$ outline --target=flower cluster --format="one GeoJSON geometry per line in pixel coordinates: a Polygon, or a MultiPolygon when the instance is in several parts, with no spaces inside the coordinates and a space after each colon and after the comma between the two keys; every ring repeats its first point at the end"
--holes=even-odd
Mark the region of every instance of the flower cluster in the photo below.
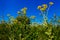
{"type": "Polygon", "coordinates": [[[22,14],[26,14],[26,12],[27,8],[25,7],[22,9],[20,10],[24,13],[22,14]]]}
{"type": "MultiPolygon", "coordinates": [[[[38,9],[42,11],[45,11],[48,7],[48,5],[46,4],[42,4],[42,6],[38,6],[38,9]]],[[[53,2],[49,2],[49,5],[53,5],[54,3],[53,2]]]]}
{"type": "Polygon", "coordinates": [[[41,5],[43,6],[38,6],[38,9],[42,11],[45,11],[47,9],[47,5],[45,4],[41,5]]]}

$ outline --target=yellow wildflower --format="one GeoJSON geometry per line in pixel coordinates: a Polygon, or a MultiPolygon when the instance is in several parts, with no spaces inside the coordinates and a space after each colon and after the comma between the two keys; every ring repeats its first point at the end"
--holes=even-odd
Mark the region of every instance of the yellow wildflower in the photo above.
{"type": "Polygon", "coordinates": [[[26,12],[27,8],[25,6],[21,11],[25,14],[26,14],[26,12]]]}
{"type": "Polygon", "coordinates": [[[51,5],[55,4],[53,2],[49,2],[50,6],[51,5]]]}
{"type": "Polygon", "coordinates": [[[42,8],[39,10],[44,11],[46,10],[46,8],[42,8]]]}
{"type": "Polygon", "coordinates": [[[28,9],[25,7],[20,11],[26,11],[28,9]]]}
{"type": "Polygon", "coordinates": [[[47,7],[47,5],[45,4],[41,5],[43,6],[38,6],[38,9],[42,10],[40,11],[45,11],[47,7]]]}
{"type": "Polygon", "coordinates": [[[47,5],[45,4],[41,5],[45,8],[47,8],[47,5]]]}
{"type": "Polygon", "coordinates": [[[27,9],[25,6],[24,8],[25,12],[27,9]]]}
{"type": "Polygon", "coordinates": [[[41,9],[41,6],[38,6],[38,9],[41,9]]]}

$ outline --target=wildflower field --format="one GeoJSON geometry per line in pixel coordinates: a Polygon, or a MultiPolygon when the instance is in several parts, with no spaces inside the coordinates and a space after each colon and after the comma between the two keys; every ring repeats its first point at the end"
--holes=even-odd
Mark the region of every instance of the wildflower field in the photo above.
{"type": "Polygon", "coordinates": [[[53,7],[54,3],[53,2],[49,2],[49,5],[45,4],[44,4],[37,6],[37,9],[41,11],[41,16],[43,17],[43,21],[42,24],[34,23],[36,22],[32,23],[31,20],[35,19],[36,16],[27,17],[26,14],[26,12],[28,8],[25,7],[21,9],[22,10],[17,12],[18,16],[15,18],[9,14],[7,14],[8,18],[8,19],[7,23],[6,20],[4,20],[3,16],[2,19],[0,22],[0,40],[60,40],[60,18],[58,15],[57,17],[55,13],[53,17],[49,22],[48,19],[48,12],[52,5],[53,7]]]}

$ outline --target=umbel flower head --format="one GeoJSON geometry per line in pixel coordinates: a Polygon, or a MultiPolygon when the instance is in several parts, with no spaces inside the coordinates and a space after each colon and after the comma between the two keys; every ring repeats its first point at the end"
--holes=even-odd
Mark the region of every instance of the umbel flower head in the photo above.
{"type": "Polygon", "coordinates": [[[46,8],[42,8],[39,10],[44,11],[46,10],[46,8]]]}
{"type": "Polygon", "coordinates": [[[25,6],[21,11],[25,14],[26,14],[26,12],[27,8],[25,6]]]}
{"type": "Polygon", "coordinates": [[[38,6],[38,9],[42,11],[45,11],[47,8],[48,7],[47,4],[43,4],[42,6],[38,6]]]}
{"type": "Polygon", "coordinates": [[[50,6],[51,5],[55,4],[53,2],[49,2],[50,6]]]}
{"type": "Polygon", "coordinates": [[[46,4],[45,4],[42,5],[46,10],[47,6],[46,4]]]}
{"type": "Polygon", "coordinates": [[[41,9],[43,7],[39,6],[38,7],[37,9],[41,9]]]}

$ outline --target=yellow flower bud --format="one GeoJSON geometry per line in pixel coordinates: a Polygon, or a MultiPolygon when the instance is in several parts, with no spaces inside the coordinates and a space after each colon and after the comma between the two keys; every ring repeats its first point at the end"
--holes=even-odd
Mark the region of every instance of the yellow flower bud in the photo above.
{"type": "Polygon", "coordinates": [[[25,12],[27,9],[25,6],[24,8],[25,12]]]}
{"type": "Polygon", "coordinates": [[[41,5],[45,8],[47,8],[47,4],[45,4],[41,5]]]}
{"type": "Polygon", "coordinates": [[[25,14],[26,14],[26,12],[27,8],[25,6],[21,11],[25,14]]]}
{"type": "Polygon", "coordinates": [[[38,6],[38,9],[42,10],[40,11],[45,11],[48,6],[46,5],[48,4],[43,4],[42,6],[38,6]]]}
{"type": "Polygon", "coordinates": [[[55,4],[53,2],[49,2],[50,6],[51,5],[55,4]]]}
{"type": "Polygon", "coordinates": [[[41,6],[38,6],[38,9],[41,9],[41,6]]]}
{"type": "Polygon", "coordinates": [[[26,11],[27,9],[25,6],[24,9],[23,7],[21,11],[26,11]]]}

